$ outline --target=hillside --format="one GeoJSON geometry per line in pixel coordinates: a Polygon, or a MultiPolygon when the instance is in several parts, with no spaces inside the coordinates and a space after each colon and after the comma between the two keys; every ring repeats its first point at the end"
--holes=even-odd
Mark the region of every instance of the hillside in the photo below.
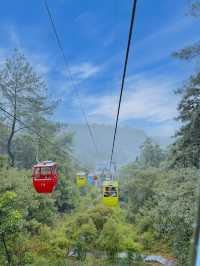
{"type": "MultiPolygon", "coordinates": [[[[98,151],[98,156],[96,155],[93,144],[92,145],[91,139],[89,135],[87,127],[84,125],[78,124],[74,124],[69,126],[70,131],[74,132],[74,152],[79,160],[87,165],[91,166],[100,161],[108,160],[110,155],[114,128],[110,125],[96,124],[91,125],[93,130],[95,139],[97,143],[98,151]]],[[[116,143],[116,148],[115,152],[114,159],[118,164],[124,164],[133,160],[134,160],[138,153],[140,145],[142,144],[147,136],[143,130],[133,128],[125,127],[120,127],[118,131],[116,143]]]]}

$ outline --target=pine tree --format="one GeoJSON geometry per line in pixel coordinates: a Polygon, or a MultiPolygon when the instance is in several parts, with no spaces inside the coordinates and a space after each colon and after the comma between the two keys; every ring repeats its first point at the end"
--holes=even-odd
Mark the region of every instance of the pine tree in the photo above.
{"type": "Polygon", "coordinates": [[[34,71],[32,67],[23,54],[16,50],[15,49],[13,56],[12,56],[6,60],[4,65],[0,70],[0,84],[1,106],[5,109],[10,113],[11,113],[12,117],[7,117],[7,123],[9,130],[7,145],[7,150],[10,161],[10,165],[14,167],[15,161],[15,156],[12,150],[13,140],[17,132],[22,131],[20,130],[24,129],[28,130],[22,125],[18,124],[17,118],[24,122],[25,124],[30,125],[34,124],[39,116],[45,115],[51,112],[53,107],[51,104],[47,104],[46,99],[46,86],[44,82],[38,74],[34,71]]]}

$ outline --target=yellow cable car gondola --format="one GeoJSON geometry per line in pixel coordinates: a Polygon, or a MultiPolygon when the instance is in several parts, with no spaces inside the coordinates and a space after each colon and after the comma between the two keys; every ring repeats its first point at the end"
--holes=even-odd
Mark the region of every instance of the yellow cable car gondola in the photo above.
{"type": "Polygon", "coordinates": [[[78,187],[83,187],[87,185],[87,177],[85,173],[83,172],[79,172],[78,174],[77,172],[76,178],[76,182],[78,187]]]}
{"type": "Polygon", "coordinates": [[[108,207],[116,207],[118,205],[119,199],[119,186],[117,181],[114,181],[110,180],[108,181],[104,181],[103,184],[103,198],[102,200],[104,205],[108,207]]]}

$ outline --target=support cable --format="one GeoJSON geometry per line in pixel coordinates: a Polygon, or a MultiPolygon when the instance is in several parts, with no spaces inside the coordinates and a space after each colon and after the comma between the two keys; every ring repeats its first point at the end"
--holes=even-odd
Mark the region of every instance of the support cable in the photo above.
{"type": "Polygon", "coordinates": [[[75,93],[78,100],[79,106],[88,129],[89,135],[93,144],[95,151],[97,155],[99,154],[98,151],[97,145],[94,136],[93,131],[90,125],[85,111],[83,106],[79,95],[78,90],[73,79],[72,74],[70,70],[69,64],[63,48],[61,40],[56,27],[55,21],[53,17],[52,13],[48,5],[47,1],[44,1],[45,8],[47,12],[52,29],[55,36],[56,41],[59,49],[63,58],[68,74],[70,80],[75,93]]]}
{"type": "Polygon", "coordinates": [[[124,67],[121,84],[120,95],[118,105],[116,120],[115,125],[113,140],[111,153],[110,160],[110,170],[112,164],[114,151],[116,139],[116,135],[117,133],[119,116],[121,104],[124,87],[125,80],[126,76],[128,61],[130,48],[132,35],[133,29],[133,27],[135,19],[136,10],[137,0],[133,0],[132,12],[130,25],[128,37],[128,41],[127,45],[125,58],[124,67]]]}

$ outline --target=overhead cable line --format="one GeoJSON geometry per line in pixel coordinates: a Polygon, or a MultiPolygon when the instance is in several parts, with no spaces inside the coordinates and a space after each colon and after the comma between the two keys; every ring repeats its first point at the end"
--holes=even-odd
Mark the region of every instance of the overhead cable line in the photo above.
{"type": "Polygon", "coordinates": [[[116,119],[114,132],[113,139],[111,154],[110,159],[110,169],[112,164],[114,151],[116,139],[116,135],[118,127],[118,123],[120,110],[122,98],[124,87],[125,80],[126,76],[127,68],[128,63],[129,55],[130,48],[132,35],[134,22],[135,20],[136,8],[137,4],[137,0],[133,0],[132,12],[131,17],[130,27],[129,29],[128,40],[125,57],[123,73],[122,77],[120,93],[118,105],[117,114],[116,119]]]}
{"type": "Polygon", "coordinates": [[[42,137],[37,131],[33,129],[29,126],[26,125],[23,121],[16,117],[16,115],[14,115],[9,112],[2,107],[0,105],[0,110],[4,112],[9,118],[13,118],[14,119],[26,128],[33,132],[35,134],[39,137],[42,138],[42,137]]]}
{"type": "Polygon", "coordinates": [[[44,1],[45,8],[47,12],[52,29],[55,36],[56,41],[59,48],[65,64],[68,75],[75,93],[78,100],[79,106],[85,121],[86,125],[88,129],[89,135],[92,141],[95,151],[97,155],[99,154],[98,151],[97,145],[94,136],[93,131],[90,125],[85,111],[80,98],[77,87],[76,86],[70,70],[69,64],[63,48],[61,40],[56,27],[54,18],[53,17],[52,13],[48,5],[47,1],[44,1]]]}
{"type": "MultiPolygon", "coordinates": [[[[30,126],[25,123],[15,115],[12,114],[6,110],[2,107],[0,105],[0,110],[2,111],[11,119],[13,118],[14,119],[18,122],[23,126],[28,129],[33,133],[39,137],[40,139],[44,139],[45,142],[48,143],[56,148],[58,152],[62,151],[63,153],[63,154],[67,152],[65,151],[60,148],[54,143],[49,140],[45,137],[43,136],[35,130],[30,126]]],[[[78,159],[74,158],[72,154],[68,154],[74,159],[76,160],[78,159]]]]}

